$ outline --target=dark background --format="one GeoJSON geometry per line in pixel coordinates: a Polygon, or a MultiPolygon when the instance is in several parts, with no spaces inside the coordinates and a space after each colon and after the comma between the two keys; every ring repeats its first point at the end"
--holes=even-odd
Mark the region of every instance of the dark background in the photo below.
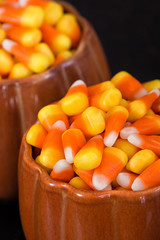
{"type": "MultiPolygon", "coordinates": [[[[127,0],[90,0],[69,0],[69,2],[78,9],[80,13],[90,21],[97,33],[100,39],[109,62],[112,74],[113,75],[119,71],[124,70],[130,73],[142,82],[148,81],[156,78],[160,78],[160,70],[159,66],[160,64],[159,48],[160,36],[159,37],[160,26],[159,22],[160,16],[160,1],[151,1],[135,0],[131,1],[127,0]]],[[[9,202],[0,200],[0,240],[25,240],[20,222],[18,205],[17,201],[9,202]]]]}

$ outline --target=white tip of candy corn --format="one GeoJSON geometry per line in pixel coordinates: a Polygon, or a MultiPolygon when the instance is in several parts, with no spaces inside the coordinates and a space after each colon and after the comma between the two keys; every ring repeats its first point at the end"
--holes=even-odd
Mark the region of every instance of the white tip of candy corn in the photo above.
{"type": "Polygon", "coordinates": [[[137,134],[132,134],[128,137],[128,141],[134,145],[138,147],[140,147],[142,143],[141,139],[140,138],[137,134]]]}
{"type": "Polygon", "coordinates": [[[2,46],[6,51],[10,51],[12,47],[16,44],[14,41],[7,39],[5,39],[4,41],[3,39],[2,46]]]}
{"type": "Polygon", "coordinates": [[[103,190],[104,189],[110,184],[107,178],[102,174],[93,174],[92,182],[94,186],[96,189],[97,190],[103,190]]]}
{"type": "Polygon", "coordinates": [[[65,158],[67,162],[71,164],[72,162],[73,164],[74,155],[73,157],[72,149],[70,147],[66,147],[64,150],[65,158]]]}
{"type": "Polygon", "coordinates": [[[74,82],[71,86],[72,87],[78,86],[81,85],[86,85],[84,81],[82,80],[78,80],[74,82]]]}
{"type": "Polygon", "coordinates": [[[18,2],[21,7],[22,7],[26,6],[27,2],[27,0],[19,0],[18,2]]]}
{"type": "Polygon", "coordinates": [[[149,93],[154,93],[158,96],[156,97],[159,97],[160,93],[159,89],[155,88],[157,89],[154,89],[148,93],[151,94],[149,93]]]}
{"type": "Polygon", "coordinates": [[[140,191],[145,189],[145,187],[143,183],[139,177],[137,177],[134,181],[131,187],[133,191],[140,191]]]}
{"type": "Polygon", "coordinates": [[[1,7],[0,11],[0,15],[4,12],[4,8],[1,7]]]}
{"type": "Polygon", "coordinates": [[[118,136],[117,132],[113,131],[111,131],[106,137],[105,135],[104,142],[105,146],[109,147],[113,146],[115,142],[118,137],[118,136]]]}
{"type": "Polygon", "coordinates": [[[102,189],[105,190],[112,190],[112,185],[110,183],[106,188],[102,189]]]}
{"type": "Polygon", "coordinates": [[[13,25],[6,23],[4,24],[2,24],[1,27],[4,31],[5,30],[11,27],[13,25]]]}
{"type": "Polygon", "coordinates": [[[130,179],[127,173],[119,173],[117,177],[116,178],[117,183],[121,186],[121,187],[126,188],[130,185],[130,179]]]}
{"type": "Polygon", "coordinates": [[[137,99],[147,94],[148,93],[146,89],[143,88],[141,89],[134,95],[134,99],[137,99]]]}
{"type": "Polygon", "coordinates": [[[138,133],[137,129],[134,127],[124,127],[120,132],[120,137],[123,139],[127,139],[131,134],[138,133]]]}
{"type": "Polygon", "coordinates": [[[53,124],[53,128],[63,130],[65,131],[66,130],[66,126],[64,122],[60,120],[57,121],[53,124]]]}
{"type": "Polygon", "coordinates": [[[97,136],[93,136],[92,139],[99,139],[97,138],[102,139],[102,136],[100,135],[95,135],[97,136]]]}
{"type": "Polygon", "coordinates": [[[71,168],[71,165],[64,159],[59,160],[56,164],[55,164],[53,168],[55,173],[57,173],[67,170],[71,168]]]}

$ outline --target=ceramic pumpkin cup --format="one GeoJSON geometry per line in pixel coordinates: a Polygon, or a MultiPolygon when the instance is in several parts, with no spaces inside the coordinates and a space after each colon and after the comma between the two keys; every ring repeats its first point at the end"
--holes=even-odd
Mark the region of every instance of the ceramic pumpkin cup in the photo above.
{"type": "Polygon", "coordinates": [[[18,174],[19,182],[19,202],[21,221],[25,236],[27,240],[57,240],[61,239],[70,240],[105,240],[136,240],[155,240],[159,239],[160,233],[160,213],[159,209],[160,203],[160,187],[158,186],[147,190],[134,192],[130,190],[116,190],[102,191],[80,190],[64,182],[54,180],[50,177],[45,169],[35,162],[34,152],[30,145],[26,143],[26,133],[23,138],[19,158],[18,174]]]}
{"type": "Polygon", "coordinates": [[[55,66],[44,72],[21,79],[0,80],[0,107],[1,111],[0,124],[0,133],[1,137],[0,152],[1,153],[0,162],[1,166],[0,171],[0,199],[12,199],[17,197],[17,167],[19,148],[22,137],[25,131],[36,119],[37,112],[44,106],[61,98],[72,83],[77,79],[82,79],[89,85],[104,81],[110,78],[110,70],[101,44],[93,28],[88,21],[81,16],[73,6],[65,2],[59,2],[63,6],[65,11],[73,13],[76,17],[82,30],[82,36],[75,53],[71,58],[55,66]]]}

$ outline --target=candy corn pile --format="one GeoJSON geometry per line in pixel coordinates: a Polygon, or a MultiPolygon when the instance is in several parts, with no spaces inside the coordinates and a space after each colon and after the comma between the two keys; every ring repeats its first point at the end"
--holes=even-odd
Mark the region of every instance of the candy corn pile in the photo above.
{"type": "Polygon", "coordinates": [[[39,150],[35,161],[47,170],[52,179],[64,181],[79,189],[104,190],[120,189],[137,191],[147,189],[156,186],[160,184],[160,115],[160,95],[159,97],[160,80],[155,80],[142,84],[135,78],[127,72],[123,71],[116,74],[111,80],[87,87],[85,83],[81,80],[75,81],[69,89],[65,96],[55,104],[48,105],[42,108],[38,114],[38,122],[31,127],[28,132],[26,138],[27,142],[35,148],[39,150]]]}
{"type": "Polygon", "coordinates": [[[75,16],[71,13],[66,13],[61,4],[53,1],[37,0],[4,0],[0,5],[0,79],[4,79],[21,78],[29,76],[33,74],[42,72],[51,67],[71,57],[75,51],[82,35],[80,27],[75,16]]]}

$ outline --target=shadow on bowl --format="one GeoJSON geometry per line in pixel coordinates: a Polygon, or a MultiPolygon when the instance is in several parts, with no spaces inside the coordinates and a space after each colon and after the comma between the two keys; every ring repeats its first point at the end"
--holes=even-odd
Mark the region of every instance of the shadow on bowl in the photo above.
{"type": "Polygon", "coordinates": [[[44,106],[61,98],[65,93],[73,82],[78,79],[82,79],[86,82],[88,86],[109,79],[111,75],[107,61],[101,44],[93,28],[86,19],[79,15],[76,9],[66,2],[60,2],[66,11],[74,13],[82,29],[82,37],[75,54],[69,59],[46,71],[45,72],[21,79],[13,79],[0,81],[0,107],[1,111],[0,124],[0,134],[1,138],[0,151],[1,154],[0,161],[1,166],[0,171],[0,199],[10,199],[17,198],[17,166],[20,143],[25,130],[35,122],[38,111],[44,106]]]}
{"type": "Polygon", "coordinates": [[[19,190],[19,199],[20,215],[23,229],[27,240],[53,240],[51,239],[58,240],[62,239],[69,240],[123,240],[158,240],[160,236],[160,186],[143,191],[135,192],[127,190],[125,191],[120,190],[102,191],[84,191],[77,189],[66,183],[51,179],[46,171],[34,161],[34,157],[32,157],[32,147],[26,143],[26,133],[23,138],[20,151],[18,168],[19,190]]]}

